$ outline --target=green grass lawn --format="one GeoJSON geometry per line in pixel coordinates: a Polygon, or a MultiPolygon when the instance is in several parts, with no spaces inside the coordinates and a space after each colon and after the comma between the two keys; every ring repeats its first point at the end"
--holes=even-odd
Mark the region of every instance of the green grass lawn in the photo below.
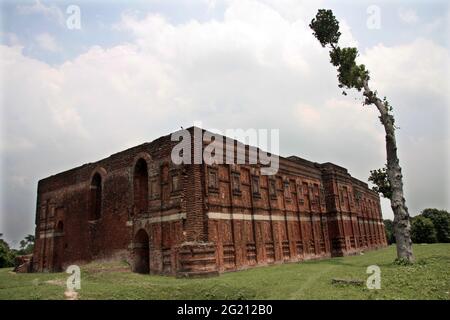
{"type": "MultiPolygon", "coordinates": [[[[201,279],[178,279],[173,277],[135,274],[128,271],[125,264],[116,263],[100,264],[94,263],[82,266],[80,299],[445,299],[450,300],[450,244],[414,245],[417,263],[411,266],[401,266],[394,264],[395,250],[394,246],[380,250],[368,252],[363,255],[315,261],[260,267],[248,270],[223,274],[218,277],[201,279]],[[364,284],[368,276],[365,269],[370,265],[378,265],[381,269],[381,290],[368,290],[364,284]],[[363,286],[346,284],[338,285],[330,283],[333,278],[358,279],[365,281],[363,286]]],[[[64,299],[65,284],[68,274],[56,273],[14,274],[11,268],[0,269],[0,299],[64,299]]]]}

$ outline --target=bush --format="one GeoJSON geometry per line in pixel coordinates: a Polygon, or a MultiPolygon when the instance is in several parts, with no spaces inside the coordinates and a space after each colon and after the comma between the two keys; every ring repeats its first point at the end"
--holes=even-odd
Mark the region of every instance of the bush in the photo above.
{"type": "Polygon", "coordinates": [[[396,242],[395,238],[395,234],[393,225],[393,221],[388,219],[383,220],[384,223],[386,236],[388,244],[392,244],[396,242]]]}
{"type": "Polygon", "coordinates": [[[14,251],[10,249],[8,244],[2,239],[0,239],[0,268],[13,267],[14,265],[15,254],[14,251]]]}
{"type": "Polygon", "coordinates": [[[424,209],[422,212],[422,216],[429,218],[432,222],[436,231],[437,242],[448,243],[450,242],[450,213],[444,210],[432,209],[424,209]]]}
{"type": "Polygon", "coordinates": [[[411,238],[414,243],[434,243],[437,241],[435,228],[433,223],[431,219],[425,217],[425,216],[420,215],[412,218],[411,233],[411,238]]]}

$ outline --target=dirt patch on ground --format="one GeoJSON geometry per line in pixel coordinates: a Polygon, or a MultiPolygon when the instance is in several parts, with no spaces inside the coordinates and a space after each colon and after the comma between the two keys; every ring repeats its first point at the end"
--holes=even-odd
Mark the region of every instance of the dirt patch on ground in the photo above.
{"type": "MultiPolygon", "coordinates": [[[[78,298],[79,296],[77,291],[69,289],[67,289],[64,293],[64,298],[67,300],[78,300],[78,298]]],[[[63,279],[53,279],[55,280],[49,280],[44,282],[47,284],[54,285],[64,287],[66,286],[66,281],[63,279]]]]}
{"type": "Polygon", "coordinates": [[[121,266],[119,267],[90,267],[84,268],[84,271],[92,274],[97,273],[101,273],[120,272],[131,272],[130,267],[126,266],[125,267],[121,266]]]}
{"type": "Polygon", "coordinates": [[[51,280],[45,281],[45,283],[53,285],[64,286],[66,285],[66,281],[63,279],[54,279],[56,280],[51,280]]]}
{"type": "Polygon", "coordinates": [[[78,300],[78,292],[77,292],[73,290],[68,290],[64,292],[65,299],[68,300],[78,300]]]}

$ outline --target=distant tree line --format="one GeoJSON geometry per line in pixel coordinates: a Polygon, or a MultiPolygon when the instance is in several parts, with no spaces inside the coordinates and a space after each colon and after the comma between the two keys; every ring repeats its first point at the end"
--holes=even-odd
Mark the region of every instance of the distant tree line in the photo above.
{"type": "MultiPolygon", "coordinates": [[[[413,243],[450,243],[450,215],[449,211],[430,208],[423,210],[420,214],[411,218],[411,236],[413,243]]],[[[386,219],[384,222],[387,240],[389,244],[395,243],[395,235],[393,229],[393,220],[386,219]]]]}
{"type": "Polygon", "coordinates": [[[24,239],[20,241],[20,248],[19,250],[11,248],[7,242],[2,238],[4,234],[0,233],[0,268],[13,267],[14,265],[14,261],[17,256],[30,254],[33,252],[35,239],[34,235],[27,235],[24,239]]]}

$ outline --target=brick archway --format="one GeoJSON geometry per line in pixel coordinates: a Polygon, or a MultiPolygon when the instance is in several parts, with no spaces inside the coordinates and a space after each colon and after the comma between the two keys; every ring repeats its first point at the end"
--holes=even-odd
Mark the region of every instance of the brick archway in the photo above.
{"type": "Polygon", "coordinates": [[[89,220],[96,220],[100,219],[102,210],[102,203],[103,191],[102,193],[103,185],[103,180],[101,175],[97,171],[93,176],[91,180],[89,192],[89,204],[90,208],[89,213],[89,220]]]}
{"type": "Polygon", "coordinates": [[[144,158],[140,158],[135,164],[133,172],[133,187],[134,209],[134,213],[140,214],[147,213],[148,209],[148,203],[149,199],[148,190],[148,166],[147,162],[144,158]]]}
{"type": "Polygon", "coordinates": [[[134,238],[133,245],[133,272],[147,274],[150,272],[149,240],[148,233],[144,229],[140,229],[136,234],[134,238]]]}

